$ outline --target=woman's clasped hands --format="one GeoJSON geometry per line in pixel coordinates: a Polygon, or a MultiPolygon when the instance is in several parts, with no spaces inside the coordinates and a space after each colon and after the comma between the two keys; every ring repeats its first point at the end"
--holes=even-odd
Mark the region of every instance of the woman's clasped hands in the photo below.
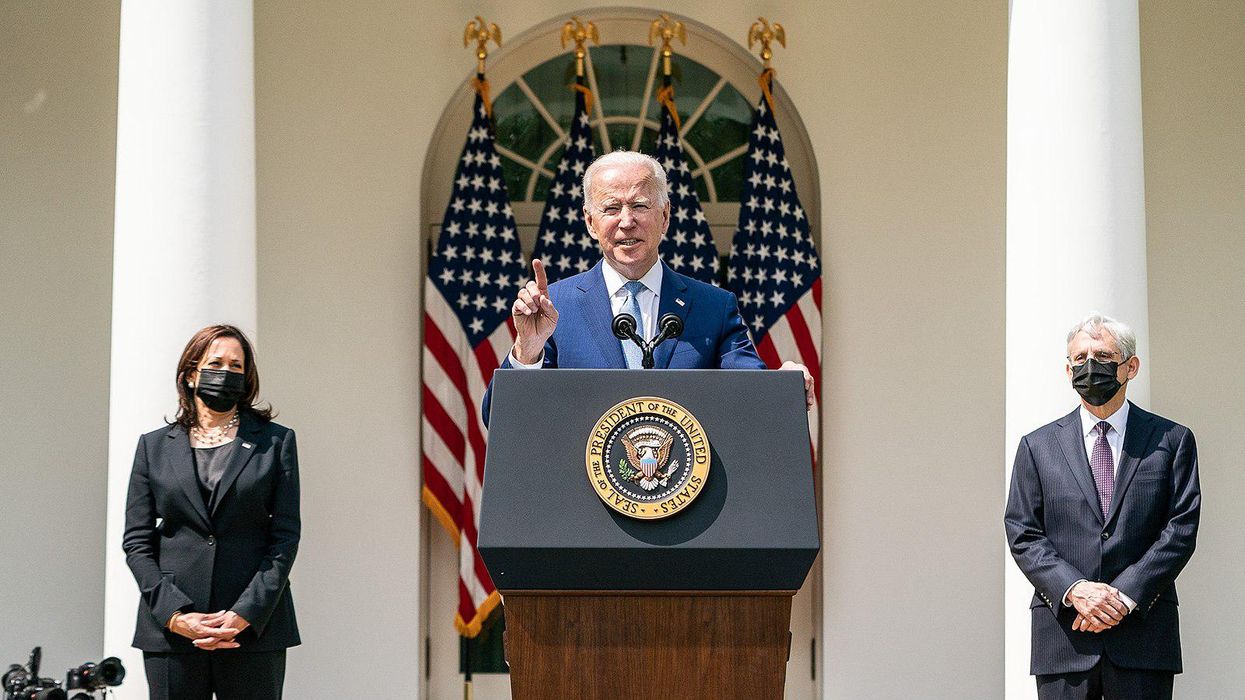
{"type": "Polygon", "coordinates": [[[223,610],[215,613],[179,613],[173,616],[168,625],[170,630],[179,635],[191,639],[196,648],[205,650],[232,649],[241,646],[233,638],[249,626],[248,622],[235,612],[223,610]]]}

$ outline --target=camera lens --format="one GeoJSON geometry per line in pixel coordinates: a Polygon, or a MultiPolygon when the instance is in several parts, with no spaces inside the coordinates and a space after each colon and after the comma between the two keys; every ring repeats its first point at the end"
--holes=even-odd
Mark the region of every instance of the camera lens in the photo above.
{"type": "Polygon", "coordinates": [[[120,685],[126,674],[126,672],[119,658],[115,657],[109,657],[102,660],[96,667],[93,674],[105,685],[110,686],[115,686],[120,685]]]}

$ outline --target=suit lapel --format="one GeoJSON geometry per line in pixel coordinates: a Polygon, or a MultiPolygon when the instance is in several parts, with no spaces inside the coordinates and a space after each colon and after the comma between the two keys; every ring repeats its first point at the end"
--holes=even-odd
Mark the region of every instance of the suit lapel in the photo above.
{"type": "Polygon", "coordinates": [[[1091,510],[1100,523],[1104,523],[1096,487],[1093,481],[1092,472],[1085,450],[1083,433],[1078,408],[1064,418],[1059,424],[1057,432],[1059,444],[1069,468],[1085,496],[1092,506],[1091,510]]]}
{"type": "Polygon", "coordinates": [[[255,435],[259,430],[260,426],[254,417],[248,412],[243,412],[235,440],[239,443],[234,448],[224,472],[213,493],[210,509],[211,516],[214,518],[221,502],[238,477],[241,472],[257,452],[255,441],[255,435]]]}
{"type": "Polygon", "coordinates": [[[603,368],[626,368],[621,342],[613,335],[612,326],[613,315],[601,267],[605,263],[601,261],[579,284],[578,288],[580,292],[579,308],[583,318],[583,327],[588,329],[599,349],[603,362],[603,368]]]}
{"type": "Polygon", "coordinates": [[[1128,488],[1139,465],[1140,459],[1147,451],[1155,427],[1151,414],[1140,409],[1130,402],[1130,407],[1124,442],[1121,449],[1120,462],[1116,475],[1112,504],[1108,515],[1107,522],[1116,516],[1128,488]]]}
{"type": "MultiPolygon", "coordinates": [[[[659,300],[658,321],[667,313],[676,313],[684,322],[685,330],[691,307],[691,299],[687,293],[688,287],[683,278],[666,266],[664,262],[659,262],[663,267],[663,278],[659,300]]],[[[654,367],[658,369],[667,369],[680,339],[675,338],[666,340],[656,348],[654,355],[654,367]]]]}
{"type": "Polygon", "coordinates": [[[205,527],[209,525],[208,511],[199,487],[199,483],[189,437],[187,431],[179,425],[172,425],[166,434],[172,444],[168,452],[168,466],[173,472],[178,483],[195,512],[200,516],[205,527]]]}

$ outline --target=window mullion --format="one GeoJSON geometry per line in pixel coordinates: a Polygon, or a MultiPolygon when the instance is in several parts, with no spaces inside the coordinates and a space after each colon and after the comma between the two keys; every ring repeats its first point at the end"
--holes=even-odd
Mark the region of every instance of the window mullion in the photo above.
{"type": "Polygon", "coordinates": [[[726,86],[727,82],[725,78],[719,77],[717,82],[697,107],[695,111],[690,114],[687,120],[683,122],[680,132],[680,137],[685,138],[687,134],[701,116],[706,112],[722,89],[726,86]]]}
{"type": "Polygon", "coordinates": [[[535,109],[550,126],[557,136],[556,140],[559,141],[565,140],[568,136],[556,119],[554,119],[541,100],[534,92],[522,77],[518,77],[515,81],[519,88],[526,96],[535,109]]]}
{"type": "Polygon", "coordinates": [[[647,120],[647,114],[653,93],[652,89],[655,83],[655,78],[660,59],[660,51],[654,49],[646,79],[641,108],[638,117],[638,122],[632,144],[631,150],[638,152],[642,138],[644,125],[647,120]]]}
{"type": "Polygon", "coordinates": [[[602,140],[603,152],[607,153],[612,150],[603,110],[603,102],[601,98],[596,79],[595,68],[592,62],[592,52],[590,48],[585,52],[586,72],[589,82],[589,88],[593,96],[593,107],[597,117],[597,124],[602,140]]]}

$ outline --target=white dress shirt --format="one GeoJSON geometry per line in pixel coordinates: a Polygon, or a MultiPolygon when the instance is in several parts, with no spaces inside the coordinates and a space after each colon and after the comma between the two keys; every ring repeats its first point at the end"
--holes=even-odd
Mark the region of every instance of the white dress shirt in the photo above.
{"type": "Polygon", "coordinates": [[[1092,457],[1093,447],[1097,439],[1097,425],[1101,420],[1106,420],[1111,426],[1107,433],[1107,439],[1112,455],[1114,475],[1118,479],[1122,445],[1127,424],[1127,419],[1129,411],[1129,402],[1125,401],[1121,407],[1110,416],[1105,419],[1101,419],[1093,415],[1082,405],[1080,409],[1080,415],[1087,460],[1092,463],[1092,457]]]}
{"type": "MultiPolygon", "coordinates": [[[[1113,473],[1118,480],[1122,446],[1126,429],[1130,403],[1126,400],[1119,409],[1105,419],[1100,419],[1088,411],[1082,403],[1080,410],[1080,417],[1087,462],[1092,463],[1093,448],[1098,436],[1097,426],[1100,421],[1104,420],[1110,424],[1106,437],[1112,454],[1113,473]]],[[[1134,610],[1138,604],[1121,591],[1120,597],[1130,611],[1134,610]]],[[[1073,587],[1086,579],[1076,581],[1065,593],[1064,605],[1069,606],[1068,596],[1073,587]]]]}
{"type": "MultiPolygon", "coordinates": [[[[659,308],[659,297],[664,274],[662,265],[659,260],[639,280],[646,288],[638,293],[638,302],[642,318],[637,319],[638,333],[646,340],[652,339],[656,334],[657,317],[659,308]]],[[[629,294],[623,287],[629,280],[611,266],[607,260],[603,260],[601,267],[607,292],[610,300],[612,316],[616,316],[625,310],[629,294]]],[[[541,367],[543,362],[543,355],[533,363],[526,364],[519,361],[512,349],[510,361],[513,368],[533,369],[541,367]]]]}

